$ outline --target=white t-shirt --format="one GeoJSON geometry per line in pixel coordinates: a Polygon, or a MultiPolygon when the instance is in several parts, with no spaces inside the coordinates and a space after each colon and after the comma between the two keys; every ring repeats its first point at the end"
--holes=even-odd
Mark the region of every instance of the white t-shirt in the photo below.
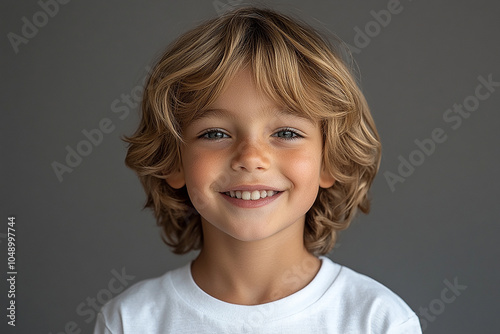
{"type": "Polygon", "coordinates": [[[421,332],[418,318],[402,299],[387,288],[374,280],[333,262],[328,257],[320,257],[322,264],[316,276],[306,287],[287,297],[261,305],[237,305],[221,301],[209,295],[199,288],[192,278],[190,264],[167,273],[160,277],[139,282],[104,305],[98,316],[94,334],[112,334],[201,333],[229,333],[233,334],[254,333],[340,333],[345,334],[406,333],[415,334],[421,332]]]}

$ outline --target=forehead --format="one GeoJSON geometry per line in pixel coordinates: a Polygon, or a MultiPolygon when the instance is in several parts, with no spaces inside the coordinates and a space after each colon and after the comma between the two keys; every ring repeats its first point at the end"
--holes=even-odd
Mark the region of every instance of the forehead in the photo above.
{"type": "Polygon", "coordinates": [[[194,115],[194,120],[205,118],[234,118],[238,116],[249,116],[284,119],[292,117],[298,117],[314,121],[307,113],[287,105],[279,95],[266,93],[264,89],[258,85],[252,71],[247,68],[237,71],[233,77],[227,81],[219,95],[215,98],[211,104],[200,110],[194,115]]]}

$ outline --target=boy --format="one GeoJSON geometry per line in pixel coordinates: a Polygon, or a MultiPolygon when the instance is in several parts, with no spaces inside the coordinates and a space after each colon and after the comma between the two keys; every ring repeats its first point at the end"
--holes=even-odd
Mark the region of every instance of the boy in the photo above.
{"type": "Polygon", "coordinates": [[[340,265],[323,256],[333,248],[338,231],[347,228],[358,208],[366,214],[369,210],[368,190],[378,169],[380,157],[380,141],[366,102],[354,79],[338,56],[314,30],[301,23],[273,11],[251,7],[243,8],[207,22],[182,36],[172,44],[154,68],[144,92],[142,120],[138,130],[128,141],[127,165],[138,173],[148,197],[146,207],[151,207],[163,232],[163,239],[177,254],[199,249],[200,253],[192,263],[159,277],[138,283],[105,305],[98,318],[94,333],[421,333],[418,318],[400,298],[377,282],[340,265]]]}

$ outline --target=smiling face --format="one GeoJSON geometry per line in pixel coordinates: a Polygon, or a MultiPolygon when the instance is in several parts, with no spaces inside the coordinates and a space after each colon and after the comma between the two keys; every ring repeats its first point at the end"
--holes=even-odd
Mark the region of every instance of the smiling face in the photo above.
{"type": "Polygon", "coordinates": [[[331,187],[335,181],[328,173],[322,172],[322,135],[318,122],[287,112],[256,90],[250,70],[242,70],[235,76],[215,102],[196,119],[183,129],[185,144],[181,147],[182,169],[166,181],[173,187],[178,189],[185,184],[192,203],[201,216],[204,225],[209,224],[210,230],[218,231],[242,241],[259,240],[274,236],[292,226],[303,226],[306,214],[315,201],[319,187],[331,187]]]}

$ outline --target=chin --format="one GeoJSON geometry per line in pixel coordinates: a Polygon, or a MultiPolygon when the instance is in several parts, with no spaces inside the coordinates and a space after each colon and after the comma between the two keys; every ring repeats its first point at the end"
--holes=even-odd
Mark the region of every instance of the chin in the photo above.
{"type": "Polygon", "coordinates": [[[245,229],[243,232],[242,230],[230,231],[228,234],[233,238],[239,241],[246,242],[253,242],[262,240],[267,238],[273,235],[274,233],[270,231],[267,231],[263,229],[255,230],[257,229],[253,228],[251,229],[245,229]]]}
{"type": "Polygon", "coordinates": [[[227,232],[233,238],[243,242],[254,242],[264,240],[271,237],[275,236],[290,226],[276,227],[272,227],[268,225],[266,226],[255,226],[249,227],[249,226],[234,228],[227,232]]]}

